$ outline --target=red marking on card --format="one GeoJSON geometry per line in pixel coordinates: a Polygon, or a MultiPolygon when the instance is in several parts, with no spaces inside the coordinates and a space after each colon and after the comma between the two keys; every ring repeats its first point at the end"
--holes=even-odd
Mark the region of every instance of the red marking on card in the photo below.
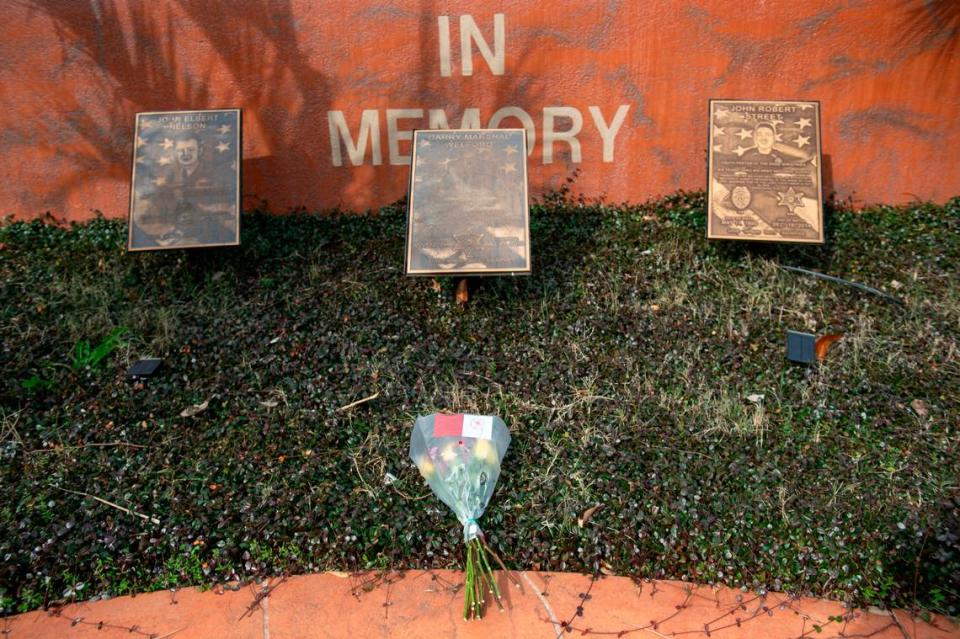
{"type": "Polygon", "coordinates": [[[438,414],[435,416],[433,437],[458,437],[462,436],[464,414],[458,414],[452,415],[438,414]]]}

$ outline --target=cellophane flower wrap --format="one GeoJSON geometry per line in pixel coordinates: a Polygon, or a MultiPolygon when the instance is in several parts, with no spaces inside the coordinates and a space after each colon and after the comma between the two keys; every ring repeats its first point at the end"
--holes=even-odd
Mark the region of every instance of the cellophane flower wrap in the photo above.
{"type": "Polygon", "coordinates": [[[411,437],[410,456],[434,493],[454,512],[463,527],[464,541],[467,547],[467,561],[464,615],[467,619],[481,616],[487,594],[492,594],[497,605],[502,609],[499,591],[491,567],[491,558],[503,567],[500,560],[487,545],[478,522],[490,500],[500,473],[501,464],[511,440],[507,427],[499,417],[463,414],[451,415],[433,414],[417,418],[411,437]]]}

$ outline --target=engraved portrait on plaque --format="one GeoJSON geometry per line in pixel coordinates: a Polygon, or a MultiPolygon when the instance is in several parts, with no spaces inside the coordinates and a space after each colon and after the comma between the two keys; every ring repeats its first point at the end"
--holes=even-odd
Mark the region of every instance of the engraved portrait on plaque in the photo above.
{"type": "Polygon", "coordinates": [[[824,239],[819,102],[809,101],[770,101],[710,100],[709,105],[710,130],[709,134],[707,216],[708,238],[807,243],[823,243],[824,239]]]}
{"type": "Polygon", "coordinates": [[[419,130],[414,133],[410,181],[405,272],[409,275],[479,274],[524,274],[530,272],[529,218],[526,163],[526,135],[524,129],[499,129],[495,130],[419,130]]]}
{"type": "Polygon", "coordinates": [[[139,113],[136,119],[129,217],[128,251],[239,245],[240,177],[240,110],[213,110],[139,113]]]}

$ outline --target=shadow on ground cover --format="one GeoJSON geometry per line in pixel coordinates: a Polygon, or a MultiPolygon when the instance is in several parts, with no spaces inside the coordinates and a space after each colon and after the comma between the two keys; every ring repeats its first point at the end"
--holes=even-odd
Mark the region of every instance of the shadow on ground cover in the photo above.
{"type": "Polygon", "coordinates": [[[0,583],[5,611],[28,609],[61,599],[329,568],[460,566],[460,530],[405,460],[409,429],[416,415],[437,410],[492,412],[504,417],[515,435],[500,484],[482,523],[516,568],[619,572],[838,596],[858,602],[925,606],[949,613],[958,607],[957,456],[960,203],[830,211],[830,242],[825,249],[709,243],[702,236],[702,193],[680,193],[642,205],[613,206],[558,197],[535,206],[531,222],[535,271],[531,277],[483,279],[466,311],[452,304],[452,282],[402,277],[404,218],[400,204],[366,216],[244,215],[242,247],[194,253],[124,254],[125,225],[101,219],[69,230],[22,222],[0,228],[3,343],[0,385],[0,583]],[[783,362],[786,329],[845,333],[822,366],[808,369],[783,362]],[[863,282],[905,298],[902,308],[856,291],[779,270],[776,263],[800,265],[863,282]],[[93,369],[73,370],[71,356],[78,342],[99,343],[121,326],[128,329],[121,343],[93,369]],[[162,356],[167,366],[158,378],[135,384],[123,376],[129,362],[146,355],[162,356]],[[156,525],[98,502],[91,495],[160,520],[156,525]],[[603,505],[582,528],[577,517],[598,503],[603,505]],[[346,412],[338,408],[377,393],[378,397],[346,412]],[[192,417],[180,417],[183,408],[206,405],[192,417]]]}

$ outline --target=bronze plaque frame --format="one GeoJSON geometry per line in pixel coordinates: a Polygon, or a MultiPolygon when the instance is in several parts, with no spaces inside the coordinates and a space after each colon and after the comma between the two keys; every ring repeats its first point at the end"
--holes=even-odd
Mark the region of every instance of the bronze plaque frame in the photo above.
{"type": "Polygon", "coordinates": [[[238,245],[241,189],[240,170],[242,160],[240,108],[187,111],[145,112],[136,114],[128,220],[128,251],[141,251],[238,245]]]}
{"type": "Polygon", "coordinates": [[[823,212],[820,104],[816,101],[763,101],[711,99],[709,103],[707,191],[707,234],[709,239],[717,239],[822,244],[824,240],[824,216],[823,212]]]}
{"type": "Polygon", "coordinates": [[[531,271],[528,194],[526,133],[524,129],[438,129],[414,131],[409,188],[405,273],[414,276],[440,275],[527,274],[531,271]]]}

